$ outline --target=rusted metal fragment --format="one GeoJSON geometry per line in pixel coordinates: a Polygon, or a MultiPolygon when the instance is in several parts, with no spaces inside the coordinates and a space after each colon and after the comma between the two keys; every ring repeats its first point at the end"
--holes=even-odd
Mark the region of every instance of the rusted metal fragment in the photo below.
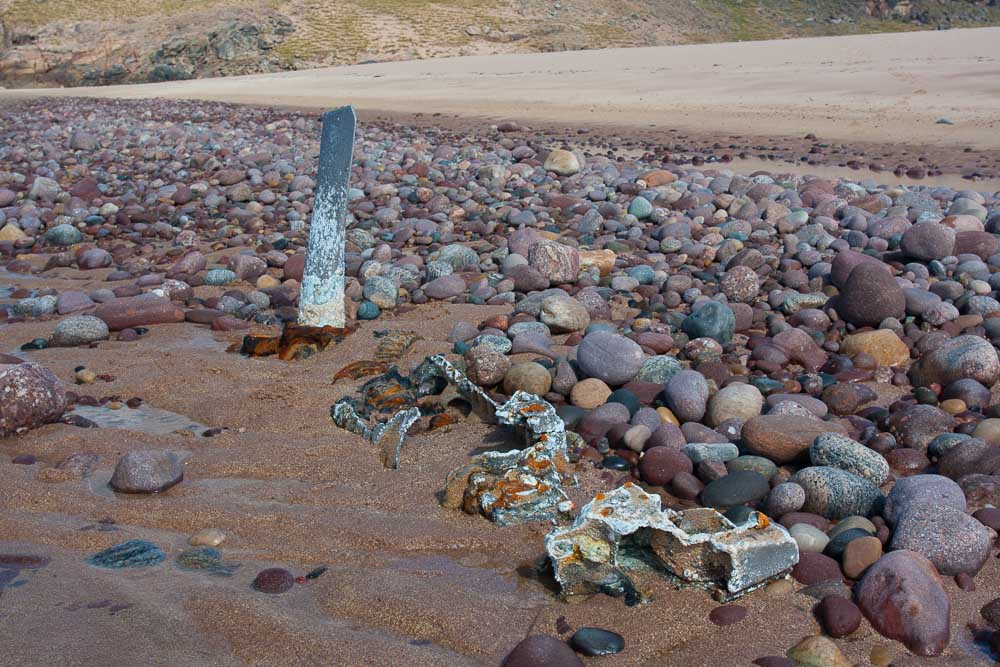
{"type": "Polygon", "coordinates": [[[659,496],[649,494],[634,484],[628,483],[619,488],[596,496],[569,527],[554,529],[546,538],[546,548],[564,595],[601,592],[625,596],[630,604],[645,598],[636,588],[632,576],[639,570],[654,570],[681,584],[708,588],[718,599],[729,600],[737,598],[775,578],[786,575],[798,560],[798,546],[785,529],[758,513],[752,513],[745,523],[738,526],[710,508],[698,508],[681,512],[661,508],[659,496]]]}
{"type": "Polygon", "coordinates": [[[377,446],[380,452],[383,465],[398,470],[400,454],[407,432],[422,415],[418,407],[411,408],[397,412],[387,421],[377,423],[370,427],[358,414],[349,401],[340,401],[331,408],[331,415],[335,423],[339,427],[362,436],[377,446]]]}
{"type": "Polygon", "coordinates": [[[334,378],[334,382],[341,379],[357,379],[374,376],[386,373],[390,370],[389,366],[385,363],[373,361],[358,361],[347,365],[335,374],[334,378]]]}
{"type": "Polygon", "coordinates": [[[659,531],[651,531],[650,547],[668,571],[686,583],[711,589],[720,599],[732,599],[743,595],[788,572],[798,561],[799,554],[797,544],[782,526],[771,522],[765,515],[754,511],[741,525],[736,525],[711,508],[696,508],[680,512],[674,523],[674,527],[659,531]]]}
{"type": "Polygon", "coordinates": [[[329,326],[317,327],[287,323],[281,336],[278,353],[279,359],[286,361],[296,359],[303,359],[325,349],[333,342],[340,342],[345,337],[353,332],[354,328],[329,326]]]}
{"type": "Polygon", "coordinates": [[[607,493],[597,495],[592,502],[584,506],[576,520],[568,527],[555,529],[546,536],[545,545],[563,593],[569,595],[602,592],[616,596],[626,596],[630,604],[640,601],[635,586],[627,573],[631,568],[623,552],[635,543],[641,547],[649,528],[665,528],[674,514],[670,509],[662,510],[659,496],[648,494],[635,484],[627,483],[621,487],[607,493]]]}
{"type": "Polygon", "coordinates": [[[499,423],[521,430],[528,444],[525,449],[506,452],[487,452],[475,458],[471,466],[464,466],[449,476],[449,487],[454,485],[454,474],[470,469],[462,506],[468,510],[475,509],[499,525],[509,525],[527,522],[565,518],[573,505],[563,490],[563,484],[575,482],[567,456],[564,424],[550,404],[534,395],[519,391],[494,412],[499,423]]]}
{"type": "Polygon", "coordinates": [[[257,334],[248,334],[244,336],[239,352],[248,356],[257,357],[273,355],[278,353],[280,336],[275,335],[257,334]]]}
{"type": "Polygon", "coordinates": [[[487,452],[448,476],[447,504],[483,514],[499,525],[565,518],[573,505],[563,490],[563,483],[575,483],[567,455],[565,427],[552,405],[534,395],[518,391],[502,406],[473,383],[440,354],[427,359],[405,378],[394,368],[365,382],[357,399],[344,398],[331,408],[331,415],[338,426],[358,434],[379,446],[386,466],[396,468],[399,464],[399,453],[407,432],[422,414],[431,414],[428,431],[446,425],[455,417],[439,411],[447,407],[451,397],[441,395],[433,407],[426,404],[425,398],[443,391],[442,378],[455,387],[455,391],[484,421],[512,426],[523,434],[526,447],[508,452],[487,452]],[[369,426],[365,419],[372,414],[392,412],[398,410],[387,422],[369,426]]]}
{"type": "Polygon", "coordinates": [[[470,406],[473,412],[486,423],[497,423],[496,412],[501,405],[489,396],[484,390],[470,380],[450,363],[443,355],[438,354],[428,357],[427,361],[451,384],[455,386],[457,392],[470,406]]]}
{"type": "Polygon", "coordinates": [[[313,327],[287,323],[280,335],[246,334],[238,351],[253,357],[276,355],[283,361],[304,359],[326,348],[332,343],[339,342],[355,331],[355,327],[313,327]]]}
{"type": "Polygon", "coordinates": [[[398,361],[415,342],[423,338],[413,332],[391,331],[384,332],[376,332],[375,337],[381,339],[375,353],[375,361],[388,362],[398,361]]]}

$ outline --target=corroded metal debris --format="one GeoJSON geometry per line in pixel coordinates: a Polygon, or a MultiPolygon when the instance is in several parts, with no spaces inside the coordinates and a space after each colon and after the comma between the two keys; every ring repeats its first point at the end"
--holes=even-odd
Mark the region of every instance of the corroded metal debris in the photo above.
{"type": "Polygon", "coordinates": [[[334,375],[334,383],[341,379],[358,379],[383,374],[389,372],[390,368],[386,363],[364,360],[351,363],[345,366],[334,375]]]}
{"type": "Polygon", "coordinates": [[[478,511],[499,525],[508,525],[534,521],[566,518],[573,505],[563,490],[563,484],[576,482],[567,456],[564,424],[550,404],[534,395],[518,391],[495,412],[498,422],[523,431],[528,440],[527,448],[505,452],[487,452],[475,458],[472,462],[451,472],[447,479],[445,505],[456,508],[460,507],[471,513],[478,511]]]}
{"type": "Polygon", "coordinates": [[[445,505],[456,508],[463,507],[471,513],[480,512],[500,525],[565,518],[573,505],[563,490],[563,483],[575,483],[567,455],[567,438],[564,423],[551,404],[531,394],[518,392],[502,405],[471,381],[442,355],[430,356],[405,378],[395,369],[366,381],[356,398],[343,398],[331,408],[331,416],[338,426],[362,436],[378,446],[386,467],[398,468],[400,453],[407,432],[428,409],[428,405],[416,406],[422,399],[433,394],[438,397],[429,427],[436,428],[450,421],[442,412],[454,397],[461,398],[483,421],[510,426],[521,432],[526,447],[507,452],[486,452],[448,476],[445,505]],[[396,410],[388,421],[369,424],[368,418],[396,410]],[[453,393],[447,391],[444,382],[453,387],[453,393]]]}
{"type": "Polygon", "coordinates": [[[412,332],[394,331],[378,331],[374,334],[380,341],[375,353],[375,360],[378,362],[391,362],[398,361],[415,342],[422,339],[420,336],[412,332]]]}
{"type": "Polygon", "coordinates": [[[400,453],[406,433],[421,416],[420,409],[415,407],[398,412],[386,422],[379,422],[370,428],[349,402],[338,402],[331,410],[331,415],[337,426],[362,436],[377,446],[381,454],[383,466],[398,469],[400,453]]]}
{"type": "Polygon", "coordinates": [[[280,335],[250,334],[245,336],[238,351],[243,354],[255,357],[277,355],[282,361],[305,359],[326,348],[332,343],[337,343],[355,331],[356,327],[335,328],[330,326],[320,327],[305,326],[288,322],[280,335]]]}
{"type": "Polygon", "coordinates": [[[617,596],[624,595],[629,604],[643,600],[631,576],[639,571],[650,571],[671,577],[679,584],[707,588],[720,600],[735,599],[787,573],[799,561],[797,544],[784,528],[771,522],[762,514],[753,511],[744,524],[736,525],[711,508],[697,508],[680,512],[661,508],[659,496],[649,494],[630,482],[617,489],[596,496],[569,527],[555,528],[545,539],[546,548],[564,595],[602,592],[617,596]]]}
{"type": "Polygon", "coordinates": [[[454,387],[459,397],[468,403],[472,411],[484,422],[492,424],[497,422],[497,414],[500,404],[492,398],[481,388],[469,379],[449,362],[443,355],[439,354],[428,357],[422,365],[427,364],[454,387]]]}

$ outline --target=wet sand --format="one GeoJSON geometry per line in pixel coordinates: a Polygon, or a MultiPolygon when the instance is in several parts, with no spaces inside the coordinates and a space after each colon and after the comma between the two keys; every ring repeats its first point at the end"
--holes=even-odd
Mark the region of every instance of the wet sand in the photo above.
{"type": "MultiPolygon", "coordinates": [[[[556,625],[600,626],[625,636],[626,652],[592,662],[607,665],[747,665],[758,656],[780,655],[800,638],[819,631],[810,611],[815,600],[797,593],[775,598],[760,590],[740,600],[751,612],[742,623],[721,629],[706,619],[716,604],[704,590],[673,590],[665,581],[652,584],[653,602],[633,608],[605,595],[561,601],[537,566],[543,558],[544,524],[501,528],[484,519],[440,507],[444,476],[479,448],[510,442],[507,431],[469,419],[448,431],[412,436],[404,447],[401,470],[383,470],[374,446],[335,427],[327,414],[334,400],[354,390],[357,381],[331,379],[344,364],[373,356],[376,329],[408,330],[424,336],[402,358],[404,370],[448,346],[444,338],[456,320],[476,322],[504,308],[439,304],[365,324],[342,344],[304,362],[284,363],[273,358],[251,359],[224,350],[240,337],[189,323],[156,326],[137,342],[104,341],[91,348],[57,348],[20,354],[42,362],[70,385],[77,365],[115,375],[114,381],[73,388],[93,396],[143,397],[147,404],[226,431],[214,438],[199,438],[187,431],[158,435],[128,430],[79,428],[57,423],[0,442],[0,552],[48,556],[50,565],[22,573],[23,585],[0,591],[3,665],[32,665],[55,661],[77,664],[293,664],[382,665],[394,661],[425,665],[495,665],[519,640],[534,632],[561,636],[556,625]],[[161,495],[146,497],[113,494],[104,485],[119,455],[129,449],[162,447],[190,452],[185,481],[161,495]],[[172,562],[194,532],[209,527],[224,529],[223,559],[242,566],[229,578],[182,571],[172,562]],[[150,539],[168,553],[165,563],[139,570],[100,570],[84,563],[91,553],[131,539],[150,539]],[[325,575],[278,597],[255,592],[250,585],[259,569],[279,565],[301,575],[322,564],[330,567],[325,575]],[[51,468],[73,451],[99,454],[99,469],[85,480],[51,468]],[[26,452],[38,456],[36,465],[13,465],[10,459],[26,452]]],[[[952,603],[952,643],[945,656],[934,661],[915,658],[900,645],[878,636],[867,624],[840,648],[856,663],[865,665],[872,646],[886,645],[900,664],[972,665],[988,663],[966,627],[997,591],[1000,569],[993,558],[977,577],[978,592],[963,592],[946,580],[952,603]]],[[[28,339],[50,334],[55,320],[0,326],[0,350],[11,352],[28,339]]],[[[99,287],[104,271],[56,270],[44,283],[62,289],[99,287]]],[[[574,495],[582,503],[596,487],[617,483],[588,466],[574,495]]],[[[35,288],[40,280],[7,275],[3,281],[35,288]]],[[[208,297],[221,288],[200,287],[195,292],[208,297]]]]}

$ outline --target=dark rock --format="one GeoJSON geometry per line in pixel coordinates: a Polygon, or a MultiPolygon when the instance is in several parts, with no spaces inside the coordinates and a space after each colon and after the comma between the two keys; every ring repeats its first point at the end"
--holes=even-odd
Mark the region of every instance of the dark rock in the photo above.
{"type": "Polygon", "coordinates": [[[575,632],[569,640],[570,646],[577,652],[590,657],[608,655],[619,653],[624,650],[625,645],[623,636],[610,631],[592,627],[585,627],[575,632]]]}

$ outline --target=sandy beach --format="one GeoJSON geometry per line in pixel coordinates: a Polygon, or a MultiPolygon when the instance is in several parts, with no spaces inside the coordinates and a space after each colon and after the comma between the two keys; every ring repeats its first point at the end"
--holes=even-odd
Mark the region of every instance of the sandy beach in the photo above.
{"type": "Polygon", "coordinates": [[[664,127],[704,134],[734,133],[755,136],[800,136],[811,132],[831,141],[971,146],[984,149],[1000,149],[1000,60],[995,47],[1000,38],[1000,28],[975,29],[734,43],[457,58],[359,65],[274,74],[124,86],[0,91],[0,100],[47,95],[74,95],[122,98],[194,99],[313,108],[352,104],[366,112],[445,114],[499,121],[586,126],[614,125],[632,128],[664,127]],[[956,122],[953,126],[935,123],[942,116],[956,122]]]}

